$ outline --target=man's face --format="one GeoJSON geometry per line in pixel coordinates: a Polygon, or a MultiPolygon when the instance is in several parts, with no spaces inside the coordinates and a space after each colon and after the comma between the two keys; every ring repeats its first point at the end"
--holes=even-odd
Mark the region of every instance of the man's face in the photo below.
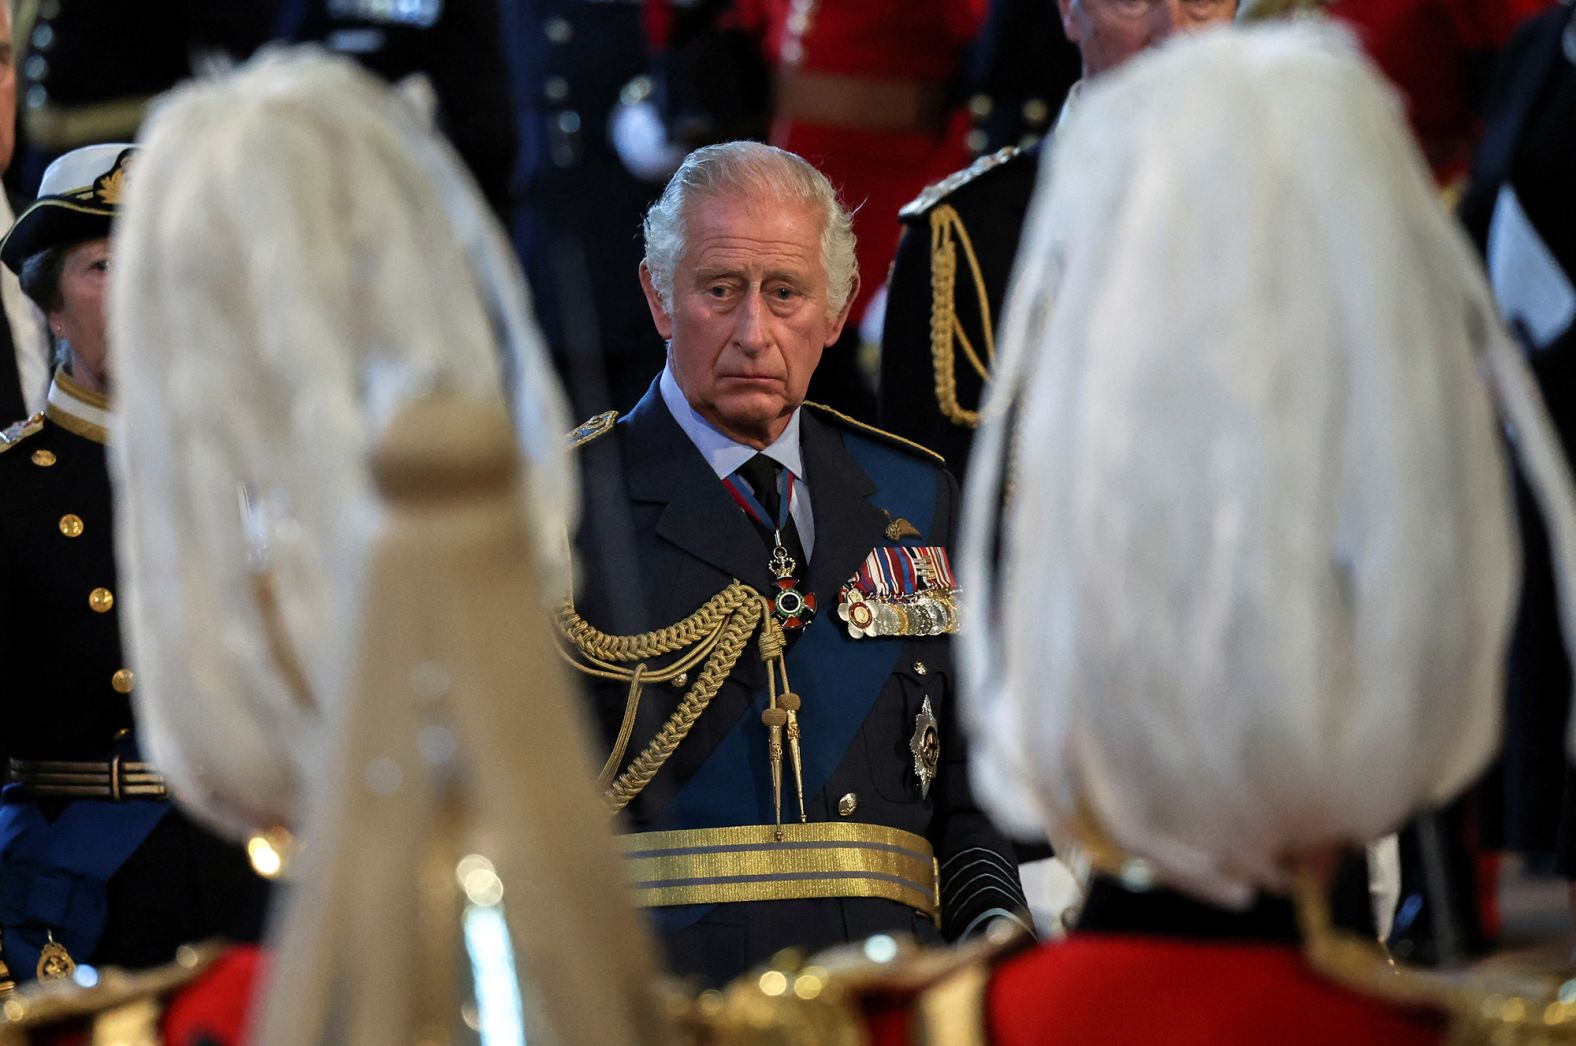
{"type": "Polygon", "coordinates": [[[1097,76],[1118,66],[1143,50],[1162,42],[1175,32],[1186,32],[1229,21],[1235,16],[1237,0],[1058,0],[1064,33],[1081,51],[1084,79],[1097,76]]]}
{"type": "Polygon", "coordinates": [[[821,218],[809,205],[779,203],[747,196],[725,196],[692,202],[686,214],[686,248],[675,270],[671,313],[663,305],[643,264],[640,276],[656,328],[669,343],[669,365],[689,404],[715,427],[738,442],[762,449],[778,437],[803,398],[823,350],[839,338],[850,304],[835,314],[829,313],[828,281],[821,257],[821,218]]]}
{"type": "Polygon", "coordinates": [[[0,1],[0,175],[6,171],[13,156],[15,138],[16,96],[16,71],[9,3],[0,1]]]}

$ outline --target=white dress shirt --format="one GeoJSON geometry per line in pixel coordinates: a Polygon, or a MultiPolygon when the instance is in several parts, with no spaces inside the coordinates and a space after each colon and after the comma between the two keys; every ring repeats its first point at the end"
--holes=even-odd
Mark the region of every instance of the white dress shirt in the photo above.
{"type": "Polygon", "coordinates": [[[813,557],[814,529],[809,480],[805,473],[800,437],[800,418],[802,407],[796,408],[780,436],[762,451],[734,441],[711,424],[690,405],[669,367],[665,366],[659,380],[659,391],[665,405],[682,430],[701,453],[720,481],[732,475],[757,453],[763,453],[788,470],[795,479],[790,511],[807,558],[813,557]]]}

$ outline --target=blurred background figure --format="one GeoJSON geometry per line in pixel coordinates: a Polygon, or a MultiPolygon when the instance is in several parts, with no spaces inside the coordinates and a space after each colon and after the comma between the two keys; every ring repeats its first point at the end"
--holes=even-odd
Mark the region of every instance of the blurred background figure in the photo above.
{"type": "Polygon", "coordinates": [[[969,96],[967,103],[972,126],[966,141],[971,154],[988,154],[1009,146],[1027,148],[1050,131],[1069,89],[1081,76],[1081,59],[1078,49],[1062,32],[1057,5],[1046,0],[990,0],[985,19],[973,48],[968,69],[969,96]]]}
{"type": "Polygon", "coordinates": [[[970,119],[964,102],[969,50],[985,16],[985,0],[938,0],[837,4],[814,0],[711,0],[698,4],[646,0],[666,82],[669,134],[682,149],[739,136],[756,136],[806,158],[827,176],[855,213],[860,278],[849,325],[818,371],[810,397],[862,418],[873,416],[874,349],[861,353],[859,328],[885,279],[899,239],[892,217],[920,188],[967,162],[970,119]],[[763,105],[753,128],[748,114],[739,111],[727,81],[705,76],[703,63],[717,64],[719,54],[728,55],[744,98],[758,98],[763,105]]]}
{"type": "MultiPolygon", "coordinates": [[[[254,1042],[390,1043],[428,1037],[544,1042],[647,1042],[660,1026],[645,1000],[653,967],[593,798],[584,732],[552,653],[545,608],[566,585],[561,545],[576,487],[562,444],[566,416],[503,235],[459,160],[409,101],[344,61],[309,51],[267,55],[234,75],[173,94],[153,118],[116,242],[121,263],[110,290],[127,407],[122,432],[140,451],[116,460],[131,639],[146,666],[140,714],[192,810],[248,845],[259,865],[278,873],[295,830],[304,841],[272,933],[276,948],[254,1042]]],[[[229,1043],[234,1027],[203,1030],[229,1043]]]]}
{"type": "MultiPolygon", "coordinates": [[[[1568,581],[1576,503],[1549,424],[1466,243],[1442,210],[1395,101],[1341,35],[1303,27],[1216,34],[1178,44],[1087,91],[1056,138],[1032,212],[967,498],[965,582],[990,625],[965,633],[965,662],[982,797],[1003,821],[1072,838],[1097,872],[1071,938],[1001,963],[988,991],[993,1042],[1122,1041],[1427,1042],[1441,1034],[1432,1018],[1385,1003],[1383,954],[1333,970],[1321,896],[1336,858],[1467,787],[1499,744],[1501,672],[1515,598],[1516,542],[1497,406],[1512,427],[1556,531],[1568,581]],[[1299,919],[1286,897],[1306,884],[1299,919]],[[1380,999],[1352,993],[1368,977],[1380,999]]],[[[1454,1005],[1461,997],[1420,987],[1409,998],[1454,1005]]]]}
{"type": "Polygon", "coordinates": [[[23,0],[15,5],[14,39],[20,108],[18,155],[6,181],[13,190],[31,198],[46,166],[61,153],[88,143],[134,138],[150,99],[224,54],[244,56],[269,37],[276,0],[262,0],[241,4],[215,4],[187,0],[149,5],[120,3],[115,0],[23,0]]]}
{"type": "Polygon", "coordinates": [[[181,944],[216,934],[247,941],[260,935],[267,884],[253,874],[241,850],[218,840],[173,808],[157,764],[144,761],[130,695],[145,685],[122,643],[119,627],[124,602],[113,539],[115,521],[106,456],[112,438],[119,379],[130,366],[112,355],[105,302],[111,252],[108,236],[122,204],[137,152],[126,142],[83,147],[60,158],[46,171],[39,196],[0,241],[0,259],[46,316],[60,361],[43,411],[0,432],[0,666],[0,742],[4,787],[0,795],[0,951],[0,988],[35,979],[71,979],[78,964],[147,966],[170,962],[181,944]]]}
{"type": "MultiPolygon", "coordinates": [[[[901,209],[904,234],[892,270],[882,330],[877,416],[882,426],[940,452],[959,479],[964,478],[979,408],[995,355],[995,333],[1035,180],[1040,148],[1032,147],[1019,152],[1009,149],[988,155],[930,187],[901,209]]],[[[1083,81],[1091,81],[1169,36],[1231,21],[1237,0],[1059,0],[1060,32],[1078,49],[1083,81]]],[[[1075,86],[1065,106],[1075,105],[1075,86]]]]}
{"type": "MultiPolygon", "coordinates": [[[[1576,172],[1576,24],[1571,7],[1561,6],[1527,22],[1506,50],[1487,103],[1488,126],[1459,213],[1485,256],[1496,298],[1530,365],[1549,408],[1567,461],[1576,449],[1576,385],[1576,212],[1569,192],[1576,172]]],[[[1556,855],[1555,869],[1568,880],[1576,880],[1576,781],[1559,740],[1569,711],[1572,680],[1569,660],[1562,646],[1548,524],[1518,468],[1517,490],[1524,558],[1524,581],[1508,668],[1506,754],[1479,794],[1486,846],[1534,855],[1556,855]]]]}
{"type": "MultiPolygon", "coordinates": [[[[15,273],[0,269],[0,425],[6,425],[42,410],[50,380],[51,350],[40,313],[23,293],[15,273]]],[[[0,176],[4,175],[14,155],[16,120],[16,55],[9,4],[0,4],[0,176]]],[[[8,228],[15,219],[15,208],[7,193],[0,189],[0,223],[8,228]]]]}
{"type": "Polygon", "coordinates": [[[502,38],[519,145],[511,189],[510,229],[533,295],[538,320],[569,397],[572,416],[579,418],[610,408],[628,411],[643,394],[652,367],[663,351],[633,274],[642,257],[639,235],[641,218],[677,163],[645,101],[652,88],[640,0],[499,0],[502,38]],[[614,147],[619,135],[658,152],[656,159],[627,166],[614,147]]]}
{"type": "Polygon", "coordinates": [[[1352,27],[1365,51],[1404,96],[1409,123],[1439,184],[1458,188],[1470,164],[1473,149],[1484,130],[1484,101],[1495,62],[1519,23],[1552,5],[1554,0],[1336,0],[1325,8],[1331,17],[1352,27]]]}

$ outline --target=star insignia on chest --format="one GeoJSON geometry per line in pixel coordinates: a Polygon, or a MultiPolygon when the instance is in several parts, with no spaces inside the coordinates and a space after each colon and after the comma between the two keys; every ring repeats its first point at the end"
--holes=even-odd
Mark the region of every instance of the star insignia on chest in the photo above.
{"type": "Polygon", "coordinates": [[[919,713],[915,718],[915,730],[910,742],[910,749],[914,758],[914,771],[919,781],[922,797],[928,797],[928,791],[938,771],[940,748],[938,723],[934,714],[930,698],[926,694],[919,713]]]}

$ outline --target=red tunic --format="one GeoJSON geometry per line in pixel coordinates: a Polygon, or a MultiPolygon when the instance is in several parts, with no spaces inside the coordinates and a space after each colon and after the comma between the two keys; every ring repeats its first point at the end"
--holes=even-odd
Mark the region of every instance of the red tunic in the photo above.
{"type": "MultiPolygon", "coordinates": [[[[226,948],[199,976],[167,995],[159,1022],[160,1041],[166,1046],[240,1046],[246,1039],[252,1004],[260,996],[260,979],[266,974],[266,955],[256,945],[239,945],[226,948]]],[[[98,1013],[89,1011],[36,1030],[29,1041],[39,1046],[87,1046],[94,1041],[93,1022],[98,1013]]]]}
{"type": "Polygon", "coordinates": [[[1326,1044],[1408,1046],[1442,1042],[1444,1026],[1435,1015],[1404,1010],[1339,987],[1309,971],[1295,947],[1285,945],[1217,943],[1087,933],[1029,951],[1004,963],[994,976],[988,994],[990,1041],[1005,1046],[1061,1045],[1164,1042],[1169,1046],[1251,1045],[1322,1046],[1326,1044]]]}
{"type": "Polygon", "coordinates": [[[1482,67],[1502,48],[1520,21],[1550,6],[1555,0],[1337,0],[1328,13],[1352,26],[1367,53],[1403,95],[1412,126],[1439,182],[1446,183],[1465,173],[1482,126],[1478,113],[1482,67]]]}
{"type": "MultiPolygon", "coordinates": [[[[965,46],[975,37],[984,16],[984,0],[741,0],[741,6],[753,3],[761,13],[766,58],[779,77],[796,72],[845,76],[876,83],[920,85],[942,98],[958,74],[965,46]]],[[[960,106],[939,111],[931,126],[904,129],[864,126],[803,112],[774,114],[769,142],[805,157],[822,171],[856,211],[854,220],[861,283],[850,321],[858,323],[869,295],[885,282],[901,230],[896,213],[925,186],[968,164],[971,158],[965,143],[969,119],[960,106]]]]}
{"type": "MultiPolygon", "coordinates": [[[[984,1021],[991,1046],[1125,1046],[1129,1044],[1180,1046],[1431,1046],[1445,1041],[1444,1017],[1429,1011],[1407,1010],[1342,988],[1307,970],[1297,949],[1289,945],[1224,943],[1090,933],[1034,948],[1004,961],[994,972],[986,992],[984,1021]]],[[[880,995],[865,1002],[866,1027],[873,1046],[908,1046],[913,999],[880,995]]]]}

